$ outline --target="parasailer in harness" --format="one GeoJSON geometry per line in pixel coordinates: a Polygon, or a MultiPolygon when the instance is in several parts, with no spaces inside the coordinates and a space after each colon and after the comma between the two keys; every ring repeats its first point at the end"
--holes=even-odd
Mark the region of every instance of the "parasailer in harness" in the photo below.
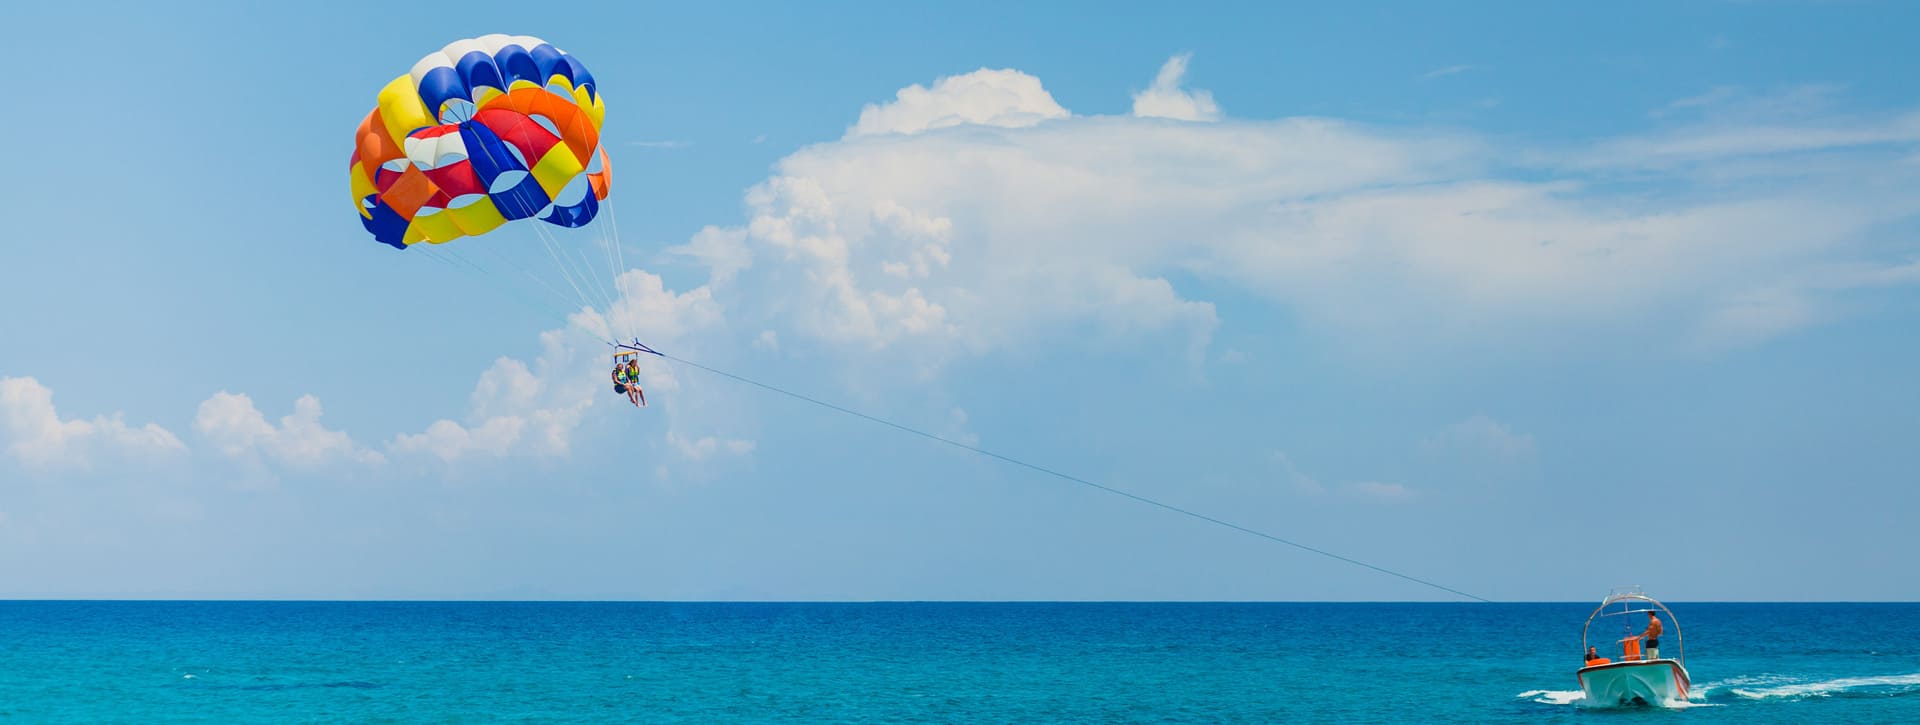
{"type": "Polygon", "coordinates": [[[625,394],[636,407],[645,407],[644,393],[639,383],[639,371],[633,353],[625,353],[615,356],[614,365],[611,375],[614,391],[619,394],[625,394]]]}
{"type": "Polygon", "coordinates": [[[647,407],[643,389],[639,385],[640,373],[636,359],[631,359],[627,362],[626,369],[628,380],[627,386],[630,398],[639,407],[647,407]]]}
{"type": "Polygon", "coordinates": [[[636,407],[646,407],[647,403],[640,383],[641,375],[637,360],[641,352],[657,355],[661,354],[636,340],[629,343],[607,343],[616,349],[612,356],[613,368],[610,374],[615,393],[625,394],[636,407]]]}

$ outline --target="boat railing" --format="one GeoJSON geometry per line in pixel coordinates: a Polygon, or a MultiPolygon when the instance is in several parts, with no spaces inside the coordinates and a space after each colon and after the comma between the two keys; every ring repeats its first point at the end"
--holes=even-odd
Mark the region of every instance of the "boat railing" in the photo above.
{"type": "Polygon", "coordinates": [[[1608,658],[1604,657],[1598,660],[1589,661],[1583,666],[1590,666],[1610,664],[1653,662],[1679,662],[1677,658],[1672,656],[1648,657],[1641,655],[1637,655],[1631,658],[1626,657],[1608,658]]]}
{"type": "MultiPolygon", "coordinates": [[[[1661,617],[1670,629],[1672,647],[1658,659],[1684,662],[1684,641],[1679,621],[1665,605],[1642,592],[1639,587],[1621,587],[1613,590],[1590,615],[1582,631],[1582,645],[1589,644],[1595,621],[1625,615],[1653,613],[1661,617]]],[[[1610,662],[1639,662],[1650,660],[1642,650],[1644,634],[1633,634],[1629,628],[1625,638],[1618,640],[1617,659],[1610,658],[1610,662]]]]}
{"type": "Polygon", "coordinates": [[[1630,604],[1628,607],[1620,610],[1603,611],[1595,615],[1597,617],[1610,617],[1651,612],[1660,613],[1660,609],[1650,606],[1639,608],[1632,608],[1630,604]]]}

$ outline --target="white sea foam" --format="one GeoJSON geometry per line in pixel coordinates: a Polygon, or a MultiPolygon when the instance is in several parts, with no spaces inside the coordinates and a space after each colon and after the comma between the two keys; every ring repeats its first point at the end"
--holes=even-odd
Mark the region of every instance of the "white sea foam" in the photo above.
{"type": "Polygon", "coordinates": [[[1556,705],[1569,705],[1576,704],[1584,699],[1584,694],[1578,690],[1562,691],[1540,690],[1533,690],[1517,694],[1516,698],[1528,699],[1538,703],[1556,705]]]}
{"type": "Polygon", "coordinates": [[[1739,676],[1695,685],[1690,692],[1690,699],[1698,701],[1710,699],[1723,692],[1729,692],[1741,689],[1751,689],[1791,684],[1803,681],[1789,676],[1769,673],[1764,674],[1739,676]]]}
{"type": "MultiPolygon", "coordinates": [[[[1549,690],[1532,690],[1518,694],[1515,698],[1528,699],[1539,704],[1559,705],[1586,706],[1583,692],[1578,690],[1553,691],[1549,690]]],[[[1715,703],[1676,701],[1663,703],[1663,707],[1675,709],[1684,709],[1694,707],[1716,707],[1722,705],[1715,703]]]]}
{"type": "MultiPolygon", "coordinates": [[[[1702,684],[1692,689],[1689,700],[1665,703],[1668,708],[1717,707],[1726,703],[1708,701],[1723,693],[1739,699],[1755,700],[1827,697],[1857,692],[1888,694],[1920,693],[1920,673],[1898,675],[1849,677],[1815,681],[1782,675],[1768,674],[1738,677],[1702,684]]],[[[1531,690],[1517,694],[1516,698],[1549,705],[1584,705],[1583,692],[1576,690],[1531,690]]]]}
{"type": "Polygon", "coordinates": [[[1749,678],[1745,681],[1715,684],[1724,687],[1735,696],[1749,699],[1799,698],[1822,697],[1858,691],[1877,691],[1899,693],[1920,690],[1920,673],[1899,675],[1839,678],[1815,682],[1795,681],[1785,678],[1749,678]]]}
{"type": "Polygon", "coordinates": [[[1720,707],[1725,706],[1725,703],[1714,703],[1704,702],[1694,699],[1687,700],[1667,701],[1661,706],[1671,709],[1685,709],[1701,707],[1720,707]]]}

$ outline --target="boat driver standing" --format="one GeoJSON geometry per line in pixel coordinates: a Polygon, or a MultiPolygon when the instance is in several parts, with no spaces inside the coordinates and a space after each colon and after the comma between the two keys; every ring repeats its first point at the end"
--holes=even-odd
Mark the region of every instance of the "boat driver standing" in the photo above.
{"type": "Polygon", "coordinates": [[[1642,637],[1645,641],[1645,659],[1659,659],[1658,649],[1659,645],[1659,637],[1663,630],[1662,624],[1654,611],[1648,610],[1649,620],[1642,637]]]}

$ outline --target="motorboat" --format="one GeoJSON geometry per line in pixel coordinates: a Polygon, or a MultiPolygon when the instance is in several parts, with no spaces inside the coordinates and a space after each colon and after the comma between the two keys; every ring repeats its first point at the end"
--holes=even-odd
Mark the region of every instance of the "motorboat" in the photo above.
{"type": "Polygon", "coordinates": [[[1674,706],[1687,702],[1691,682],[1684,661],[1684,644],[1679,623],[1668,608],[1636,587],[1614,589],[1588,617],[1582,634],[1583,665],[1576,673],[1587,707],[1641,706],[1674,706]],[[1656,617],[1663,621],[1657,637],[1648,640],[1646,632],[1649,622],[1656,617]],[[1672,650],[1660,646],[1661,640],[1671,639],[1672,650]],[[1610,645],[1603,651],[1596,642],[1610,645]],[[1617,661],[1607,656],[1617,652],[1617,661]]]}

